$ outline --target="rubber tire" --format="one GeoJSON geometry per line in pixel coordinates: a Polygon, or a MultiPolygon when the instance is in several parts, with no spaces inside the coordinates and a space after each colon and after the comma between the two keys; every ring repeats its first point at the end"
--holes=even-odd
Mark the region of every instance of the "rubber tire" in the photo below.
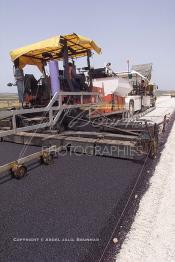
{"type": "Polygon", "coordinates": [[[42,156],[41,158],[41,162],[46,165],[50,165],[53,161],[53,155],[51,154],[46,155],[48,156],[42,156]]]}
{"type": "Polygon", "coordinates": [[[19,168],[18,166],[16,170],[12,172],[12,177],[18,179],[20,179],[27,175],[27,170],[26,166],[22,165],[19,166],[19,168]]]}

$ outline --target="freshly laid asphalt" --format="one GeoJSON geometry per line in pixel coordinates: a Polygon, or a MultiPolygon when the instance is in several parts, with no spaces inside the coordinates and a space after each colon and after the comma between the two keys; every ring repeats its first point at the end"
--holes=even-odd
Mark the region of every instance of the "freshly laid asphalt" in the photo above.
{"type": "MultiPolygon", "coordinates": [[[[20,180],[11,179],[8,174],[0,174],[0,261],[7,262],[75,262],[84,261],[93,262],[98,261],[100,255],[118,219],[132,185],[136,179],[141,168],[141,163],[127,160],[99,157],[71,155],[58,156],[51,165],[47,166],[37,164],[29,166],[29,171],[27,176],[20,180]],[[78,241],[79,238],[85,241],[78,241]]],[[[1,165],[18,158],[24,146],[11,143],[0,142],[0,165],[1,165]]],[[[40,150],[39,148],[33,147],[28,147],[26,154],[40,150]]]]}

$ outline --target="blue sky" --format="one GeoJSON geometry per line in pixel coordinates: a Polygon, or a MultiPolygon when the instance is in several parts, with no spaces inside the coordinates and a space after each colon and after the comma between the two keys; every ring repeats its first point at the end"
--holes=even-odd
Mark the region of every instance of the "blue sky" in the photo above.
{"type": "Polygon", "coordinates": [[[105,62],[111,62],[113,68],[117,71],[122,71],[127,69],[126,60],[129,59],[131,64],[148,63],[153,62],[153,78],[158,84],[160,89],[174,89],[175,85],[174,81],[175,59],[175,1],[171,0],[144,0],[120,1],[110,0],[106,1],[94,0],[82,1],[78,0],[70,1],[66,1],[52,0],[48,1],[38,0],[13,0],[0,0],[0,23],[1,27],[0,56],[0,92],[15,92],[15,87],[6,87],[6,83],[13,80],[12,62],[10,60],[9,51],[27,44],[35,42],[57,34],[63,34],[75,32],[88,37],[96,41],[102,48],[102,56],[95,55],[92,62],[93,66],[103,66],[105,62]]]}

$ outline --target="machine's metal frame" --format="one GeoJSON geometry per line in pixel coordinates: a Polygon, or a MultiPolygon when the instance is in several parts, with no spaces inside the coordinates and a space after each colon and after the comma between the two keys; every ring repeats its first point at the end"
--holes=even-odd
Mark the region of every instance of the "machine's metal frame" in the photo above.
{"type": "Polygon", "coordinates": [[[18,133],[18,132],[29,131],[40,129],[48,127],[53,127],[58,121],[63,111],[63,110],[77,108],[82,108],[95,106],[100,103],[101,99],[100,100],[100,95],[99,93],[91,92],[60,92],[59,94],[57,93],[54,95],[50,102],[46,107],[40,108],[23,109],[7,111],[1,111],[0,114],[0,119],[11,118],[12,120],[12,126],[11,130],[0,131],[0,138],[18,133]],[[37,113],[42,113],[40,112],[44,112],[49,114],[48,121],[43,123],[41,117],[41,120],[39,124],[21,127],[17,127],[16,118],[16,116],[21,116],[25,114],[31,114],[35,115],[37,113]],[[80,97],[80,103],[71,105],[63,104],[62,99],[65,96],[71,96],[75,97],[76,96],[80,97]],[[85,104],[84,101],[84,97],[88,97],[87,96],[95,97],[95,102],[93,103],[89,103],[85,104]],[[54,106],[54,102],[58,101],[59,106],[54,106]],[[54,115],[53,113],[55,110],[56,114],[54,115]]]}
{"type": "Polygon", "coordinates": [[[24,177],[27,173],[27,168],[26,164],[34,160],[40,159],[39,160],[43,161],[41,162],[47,165],[49,164],[52,157],[52,153],[56,154],[58,152],[63,148],[61,147],[52,146],[50,147],[35,153],[29,155],[19,159],[15,161],[13,161],[4,165],[0,166],[0,174],[7,172],[10,172],[12,176],[19,179],[20,178],[24,177]]]}

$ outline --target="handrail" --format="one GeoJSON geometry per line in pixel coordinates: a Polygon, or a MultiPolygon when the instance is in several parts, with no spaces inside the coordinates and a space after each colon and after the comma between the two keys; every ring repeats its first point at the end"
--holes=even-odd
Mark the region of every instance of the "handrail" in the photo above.
{"type": "Polygon", "coordinates": [[[55,94],[47,106],[42,108],[34,108],[26,109],[22,109],[7,111],[1,111],[0,114],[0,119],[2,115],[3,119],[4,117],[8,117],[16,115],[19,115],[31,113],[45,112],[49,111],[53,104],[57,101],[58,95],[58,93],[55,93],[55,94]]]}
{"type": "MultiPolygon", "coordinates": [[[[22,109],[7,111],[0,111],[0,119],[1,121],[1,117],[5,118],[16,115],[28,114],[33,113],[46,112],[50,110],[50,109],[57,100],[58,102],[58,99],[59,97],[68,95],[71,96],[87,96],[92,95],[97,96],[101,95],[99,93],[87,92],[61,92],[58,94],[59,93],[55,93],[55,94],[47,106],[42,108],[38,108],[22,109]]],[[[55,107],[56,110],[59,107],[55,107]]]]}
{"type": "Polygon", "coordinates": [[[56,93],[55,94],[47,106],[42,108],[21,109],[17,110],[5,111],[0,112],[0,119],[5,117],[12,117],[12,128],[11,130],[1,131],[0,133],[0,137],[4,137],[5,136],[14,134],[18,132],[36,130],[34,129],[39,129],[47,127],[51,127],[55,125],[62,113],[64,109],[70,109],[85,106],[95,106],[99,101],[100,95],[99,93],[91,92],[61,92],[59,93],[60,94],[56,93]],[[39,113],[40,112],[48,112],[49,114],[49,121],[44,123],[41,123],[29,126],[21,127],[17,127],[16,124],[16,116],[18,115],[39,113]],[[80,96],[81,100],[79,104],[70,105],[62,104],[62,96],[80,96]],[[92,103],[84,104],[83,101],[83,97],[86,96],[96,96],[96,102],[92,103]],[[56,101],[60,101],[58,106],[53,106],[56,101]],[[54,111],[58,111],[56,115],[54,117],[53,112],[54,111]]]}

